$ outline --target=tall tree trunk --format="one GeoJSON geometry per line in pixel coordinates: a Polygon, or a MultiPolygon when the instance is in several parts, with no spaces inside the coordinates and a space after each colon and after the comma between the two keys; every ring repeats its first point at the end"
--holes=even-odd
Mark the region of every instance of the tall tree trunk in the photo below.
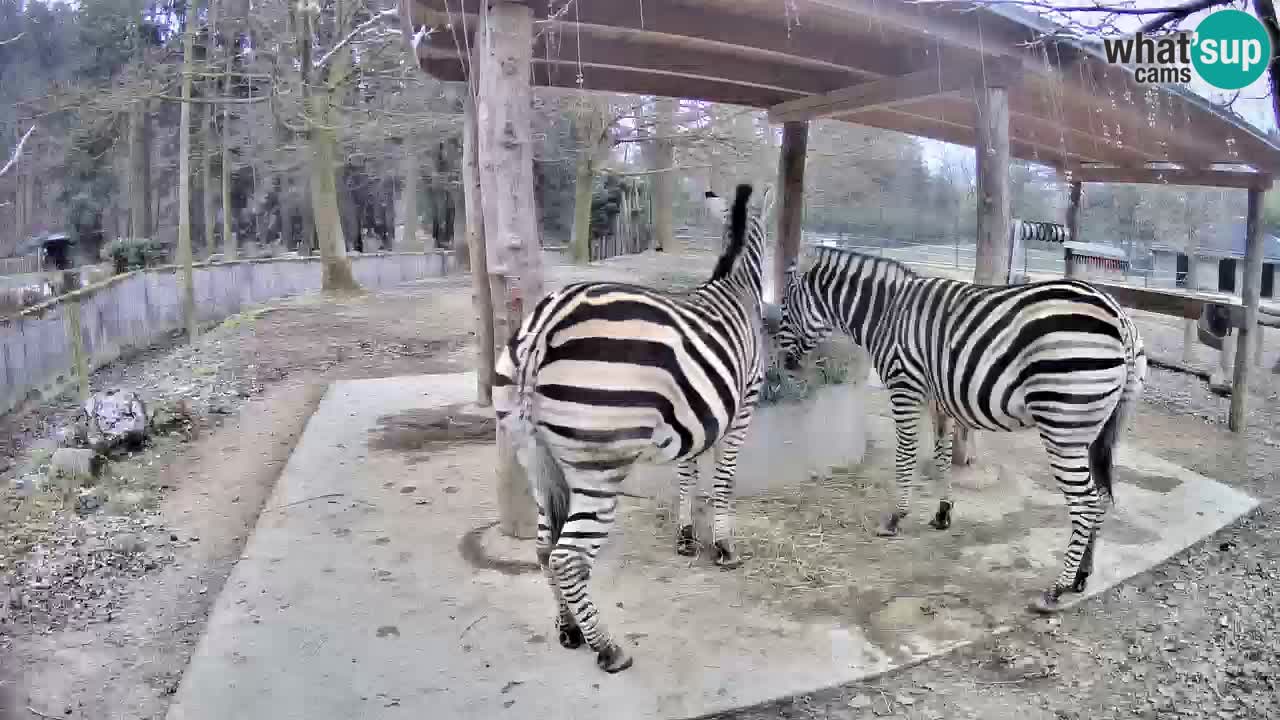
{"type": "Polygon", "coordinates": [[[191,228],[191,140],[192,82],[195,24],[194,14],[187,16],[183,42],[182,80],[179,137],[180,148],[179,169],[179,217],[177,254],[181,271],[182,313],[189,343],[197,338],[197,325],[195,313],[195,306],[191,228]]]}
{"type": "Polygon", "coordinates": [[[573,119],[575,140],[578,146],[575,187],[574,217],[571,244],[572,259],[578,263],[586,263],[590,260],[592,187],[596,171],[596,162],[599,151],[603,120],[601,109],[594,99],[587,98],[573,119]]]}
{"type": "MultiPolygon", "coordinates": [[[[224,104],[222,110],[221,165],[221,189],[223,253],[226,260],[236,260],[238,255],[238,240],[235,229],[235,215],[233,211],[231,193],[231,157],[230,104],[224,104]]],[[[223,19],[225,29],[229,31],[224,36],[224,52],[225,58],[222,96],[229,98],[232,92],[232,74],[234,66],[234,58],[239,47],[239,35],[235,31],[240,28],[241,18],[236,17],[223,19]]]]}
{"type": "Polygon", "coordinates": [[[278,193],[277,207],[280,220],[280,235],[283,246],[288,251],[300,250],[297,237],[294,231],[294,220],[296,212],[292,195],[293,191],[291,184],[287,180],[280,183],[280,189],[278,193]]]}
{"type": "Polygon", "coordinates": [[[468,217],[463,193],[461,188],[453,188],[451,192],[451,201],[455,214],[452,220],[452,249],[458,268],[465,270],[470,268],[470,260],[466,227],[468,217]],[[458,222],[457,214],[460,210],[462,215],[462,222],[458,222]]]}
{"type": "MultiPolygon", "coordinates": [[[[357,292],[361,289],[354,277],[347,253],[340,216],[338,190],[336,181],[338,169],[338,144],[332,109],[334,91],[343,83],[351,61],[349,48],[340,49],[331,59],[326,77],[313,79],[311,54],[312,16],[309,12],[298,12],[298,56],[302,73],[302,84],[310,121],[308,130],[310,191],[313,221],[322,267],[322,289],[326,292],[357,292]]],[[[346,31],[349,18],[339,7],[335,38],[341,38],[346,31]]]]}
{"type": "Polygon", "coordinates": [[[661,97],[657,102],[656,139],[653,156],[653,170],[659,171],[653,177],[653,193],[651,199],[653,211],[654,241],[655,250],[662,251],[674,245],[673,210],[675,182],[674,163],[674,118],[675,100],[661,97]]]}
{"type": "Polygon", "coordinates": [[[590,229],[592,189],[594,174],[591,157],[586,151],[580,151],[578,156],[575,180],[574,213],[571,246],[573,260],[578,263],[587,263],[590,259],[591,227],[590,229]]]}
{"type": "Polygon", "coordinates": [[[215,237],[216,217],[214,173],[212,168],[214,140],[213,104],[203,105],[205,109],[200,152],[201,197],[202,205],[202,234],[205,252],[209,254],[216,252],[215,237]]]}
{"type": "Polygon", "coordinates": [[[150,119],[146,100],[137,100],[131,105],[129,117],[129,216],[130,220],[129,235],[134,238],[151,238],[153,227],[151,220],[151,172],[149,136],[150,132],[150,119]]]}
{"type": "Polygon", "coordinates": [[[300,254],[309,256],[316,254],[318,250],[315,226],[315,213],[313,209],[312,197],[309,175],[299,175],[296,182],[299,187],[299,216],[301,223],[301,233],[299,237],[299,242],[301,250],[300,254]]]}
{"type": "MultiPolygon", "coordinates": [[[[203,104],[203,114],[201,152],[201,190],[202,196],[204,253],[208,255],[217,252],[215,241],[216,215],[215,199],[216,195],[213,166],[216,141],[215,106],[211,104],[203,104]]],[[[220,3],[216,0],[207,0],[208,20],[205,47],[206,62],[213,58],[216,41],[217,18],[220,3]]],[[[205,100],[216,96],[218,85],[215,79],[209,78],[200,83],[205,100]]]]}
{"type": "Polygon", "coordinates": [[[417,148],[410,140],[403,144],[401,207],[399,214],[403,223],[403,228],[396,251],[417,251],[417,235],[419,226],[418,195],[418,182],[420,171],[417,148]]]}
{"type": "MultiPolygon", "coordinates": [[[[34,176],[29,170],[30,162],[19,164],[15,170],[15,181],[14,208],[16,242],[21,242],[26,239],[31,221],[31,200],[34,195],[31,191],[34,176]]],[[[15,147],[23,135],[20,127],[22,122],[14,125],[14,139],[15,147]]]]}

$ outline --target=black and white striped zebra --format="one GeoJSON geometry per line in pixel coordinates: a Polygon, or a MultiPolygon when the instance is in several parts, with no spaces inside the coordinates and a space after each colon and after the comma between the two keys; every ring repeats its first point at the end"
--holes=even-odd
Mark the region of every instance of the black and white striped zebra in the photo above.
{"type": "Polygon", "coordinates": [[[677,552],[694,554],[690,490],[697,473],[697,457],[720,443],[712,495],[714,552],[721,567],[737,567],[729,508],[739,447],[747,432],[762,380],[763,331],[762,288],[766,206],[748,218],[749,185],[740,185],[726,227],[727,243],[710,280],[687,293],[669,293],[641,286],[608,282],[579,282],[554,291],[535,304],[497,362],[494,392],[495,410],[529,476],[538,508],[537,555],[557,600],[559,641],[565,648],[576,648],[585,641],[597,653],[597,665],[611,673],[628,668],[633,660],[602,624],[587,587],[593,563],[614,521],[620,485],[636,462],[678,463],[679,496],[677,552]]]}
{"type": "Polygon", "coordinates": [[[1141,337],[1133,322],[1113,298],[1083,281],[1055,280],[1005,287],[988,287],[947,279],[920,276],[899,262],[834,248],[821,248],[805,271],[789,268],[776,338],[786,369],[796,371],[802,358],[833,330],[841,330],[866,349],[889,394],[896,431],[897,505],[884,516],[877,534],[893,537],[908,513],[919,422],[927,403],[935,425],[935,457],[943,494],[931,525],[942,530],[950,526],[952,506],[949,479],[954,424],[986,431],[1011,431],[1034,427],[1043,441],[1056,479],[1068,505],[1072,530],[1060,576],[1032,606],[1045,613],[1057,610],[1062,592],[1082,592],[1093,567],[1093,547],[1112,492],[1112,454],[1127,413],[1137,402],[1146,378],[1146,360],[1141,337]]]}

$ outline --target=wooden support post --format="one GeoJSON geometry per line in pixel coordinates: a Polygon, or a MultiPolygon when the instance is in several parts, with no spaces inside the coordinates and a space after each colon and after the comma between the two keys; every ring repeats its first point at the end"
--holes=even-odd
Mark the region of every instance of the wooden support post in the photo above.
{"type": "MultiPolygon", "coordinates": [[[[487,267],[495,310],[506,317],[505,329],[494,338],[501,343],[520,326],[525,306],[536,302],[542,295],[541,250],[535,212],[531,136],[531,107],[532,11],[529,6],[513,2],[498,1],[490,6],[477,50],[478,91],[476,101],[477,143],[487,267]]],[[[497,437],[499,456],[499,505],[500,527],[503,533],[516,538],[533,538],[536,533],[536,508],[526,479],[506,435],[500,428],[497,437]]]]}
{"type": "MultiPolygon", "coordinates": [[[[1068,230],[1068,241],[1079,242],[1079,214],[1082,197],[1082,182],[1073,180],[1069,185],[1068,203],[1066,211],[1066,223],[1068,230]]],[[[1070,249],[1064,249],[1064,277],[1071,278],[1075,276],[1074,263],[1070,249]]]]}
{"type": "Polygon", "coordinates": [[[781,192],[779,212],[777,216],[778,228],[778,245],[774,260],[774,270],[772,274],[772,294],[766,286],[766,299],[770,302],[781,302],[786,270],[798,257],[801,249],[804,202],[804,179],[809,123],[804,121],[788,121],[783,124],[783,134],[779,160],[779,173],[778,186],[781,192]]]}
{"type": "MultiPolygon", "coordinates": [[[[492,384],[495,361],[494,309],[488,273],[479,170],[477,159],[477,124],[474,95],[467,91],[464,100],[464,125],[462,178],[463,182],[466,236],[472,280],[473,305],[476,327],[477,357],[477,403],[482,406],[492,405],[492,384]]],[[[417,225],[406,219],[406,228],[417,225]]]]}
{"type": "Polygon", "coordinates": [[[1262,227],[1262,213],[1265,191],[1260,189],[1250,189],[1248,194],[1246,260],[1243,280],[1242,299],[1245,313],[1244,326],[1236,329],[1237,340],[1228,427],[1234,432],[1244,432],[1246,425],[1247,400],[1249,377],[1253,365],[1250,350],[1250,344],[1260,329],[1258,325],[1265,236],[1262,227]]]}
{"type": "MultiPolygon", "coordinates": [[[[1010,159],[1009,96],[1007,87],[988,87],[977,90],[976,166],[977,218],[975,283],[985,285],[1006,285],[1009,279],[1010,207],[1009,170],[1010,159]]],[[[969,465],[976,459],[977,447],[975,434],[956,426],[953,454],[953,465],[969,465]]]]}
{"type": "Polygon", "coordinates": [[[90,394],[90,374],[88,358],[82,334],[81,305],[80,301],[77,297],[73,297],[66,303],[65,328],[72,351],[73,367],[77,383],[78,396],[81,403],[88,401],[90,394]]]}
{"type": "MultiPolygon", "coordinates": [[[[1197,355],[1197,349],[1200,344],[1197,328],[1198,320],[1189,318],[1184,320],[1184,344],[1182,362],[1189,366],[1195,366],[1197,355]]],[[[1199,284],[1196,258],[1189,247],[1187,253],[1188,257],[1187,272],[1185,279],[1185,290],[1194,291],[1200,289],[1199,284]]]]}

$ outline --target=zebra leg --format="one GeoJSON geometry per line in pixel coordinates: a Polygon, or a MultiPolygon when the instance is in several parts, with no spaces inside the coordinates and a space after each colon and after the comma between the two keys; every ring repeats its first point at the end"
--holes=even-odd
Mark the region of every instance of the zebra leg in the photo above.
{"type": "Polygon", "coordinates": [[[576,649],[584,643],[583,635],[565,601],[556,576],[551,570],[550,559],[553,547],[550,521],[541,502],[538,506],[538,521],[536,543],[536,552],[539,563],[551,589],[557,605],[556,627],[560,644],[567,649],[576,649]]]}
{"type": "Polygon", "coordinates": [[[590,597],[589,580],[597,554],[607,537],[615,515],[617,504],[616,486],[626,476],[624,471],[613,481],[611,477],[603,482],[583,483],[581,478],[570,477],[571,493],[568,518],[561,532],[558,544],[549,555],[549,566],[558,584],[560,591],[585,641],[597,654],[597,665],[606,672],[615,673],[631,667],[632,658],[613,638],[600,618],[598,609],[590,597]]]}
{"type": "Polygon", "coordinates": [[[1094,552],[1096,543],[1100,530],[1105,511],[1100,507],[1098,521],[1090,535],[1079,566],[1076,572],[1070,591],[1076,593],[1082,593],[1086,590],[1089,577],[1092,573],[1094,566],[1094,552]]]}
{"type": "Polygon", "coordinates": [[[727,570],[741,567],[742,561],[735,548],[733,538],[733,520],[730,506],[733,493],[739,449],[745,439],[756,403],[751,399],[758,388],[758,384],[746,393],[746,398],[718,447],[712,496],[713,512],[713,540],[716,556],[715,561],[718,566],[727,570]]]}
{"type": "Polygon", "coordinates": [[[1075,586],[1080,570],[1085,566],[1086,554],[1090,567],[1092,563],[1091,549],[1103,511],[1098,490],[1089,474],[1088,442],[1075,442],[1067,443],[1048,437],[1042,429],[1042,435],[1057,482],[1066,499],[1072,531],[1064,556],[1063,569],[1054,584],[1032,603],[1031,609],[1041,613],[1051,613],[1059,611],[1061,595],[1075,586]]]}
{"type": "Polygon", "coordinates": [[[951,418],[935,406],[934,411],[935,445],[934,452],[936,479],[941,492],[938,509],[929,526],[943,531],[950,527],[953,504],[950,474],[953,454],[954,424],[951,418]]]}
{"type": "Polygon", "coordinates": [[[909,514],[911,489],[917,448],[919,419],[921,413],[920,398],[911,393],[891,391],[890,401],[896,433],[896,448],[895,467],[898,490],[898,497],[895,509],[884,514],[876,535],[882,537],[891,537],[899,535],[899,523],[909,514]]]}
{"type": "Polygon", "coordinates": [[[1096,543],[1107,511],[1107,500],[1100,495],[1095,523],[1091,532],[1071,587],[1071,592],[1080,593],[1084,592],[1087,586],[1088,580],[1094,569],[1094,556],[1096,543]]]}
{"type": "Polygon", "coordinates": [[[678,463],[676,469],[678,478],[677,509],[677,528],[676,553],[683,556],[693,556],[697,554],[692,514],[692,506],[691,491],[696,482],[698,470],[697,458],[678,463]]]}

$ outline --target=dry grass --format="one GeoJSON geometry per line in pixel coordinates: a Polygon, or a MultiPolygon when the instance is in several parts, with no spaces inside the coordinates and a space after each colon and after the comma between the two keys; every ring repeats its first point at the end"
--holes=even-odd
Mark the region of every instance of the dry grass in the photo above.
{"type": "Polygon", "coordinates": [[[738,546],[746,561],[744,572],[747,579],[767,587],[772,595],[786,597],[801,593],[846,596],[853,587],[866,582],[867,570],[850,552],[855,546],[869,546],[875,542],[874,532],[887,492],[868,470],[877,464],[873,446],[869,446],[866,459],[858,467],[834,468],[829,476],[815,478],[808,482],[741,499],[736,504],[738,546]]]}
{"type": "MultiPolygon", "coordinates": [[[[884,543],[875,537],[875,529],[890,491],[874,473],[890,459],[870,440],[864,461],[856,467],[833,468],[827,477],[814,477],[810,481],[735,500],[735,540],[745,562],[740,572],[747,592],[765,602],[781,602],[811,610],[826,610],[844,606],[859,587],[866,587],[879,572],[879,565],[867,566],[868,556],[880,557],[884,543]]],[[[674,497],[664,497],[632,505],[627,511],[663,550],[674,543],[676,524],[674,497]]],[[[697,517],[710,513],[709,503],[694,499],[695,524],[704,527],[697,517]]],[[[704,545],[694,563],[707,563],[710,554],[704,545]]]]}

